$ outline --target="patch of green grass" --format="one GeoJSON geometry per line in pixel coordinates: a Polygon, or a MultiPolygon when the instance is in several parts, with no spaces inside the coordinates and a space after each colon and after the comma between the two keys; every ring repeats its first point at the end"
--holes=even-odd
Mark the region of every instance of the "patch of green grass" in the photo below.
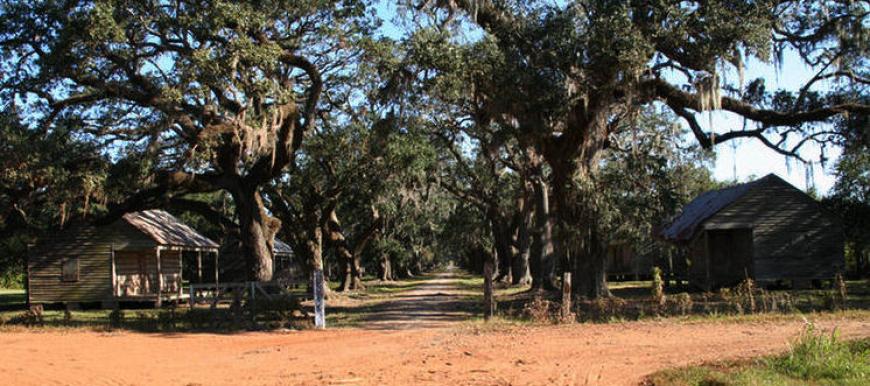
{"type": "Polygon", "coordinates": [[[649,377],[645,384],[658,386],[731,385],[866,385],[870,380],[870,339],[848,342],[838,339],[836,333],[828,334],[816,332],[810,324],[802,335],[793,343],[789,351],[783,355],[742,362],[725,362],[717,364],[687,367],[662,371],[649,377]]]}
{"type": "Polygon", "coordinates": [[[369,295],[388,295],[415,289],[421,285],[426,281],[425,277],[421,276],[413,279],[406,279],[398,281],[371,281],[364,283],[366,287],[364,291],[361,291],[369,295]]]}
{"type": "Polygon", "coordinates": [[[17,306],[23,307],[26,301],[25,296],[25,291],[22,289],[12,289],[0,288],[0,307],[7,308],[17,306]]]}
{"type": "Polygon", "coordinates": [[[767,367],[780,373],[803,380],[844,380],[855,379],[859,377],[870,380],[870,350],[866,350],[866,344],[856,344],[850,345],[840,340],[836,331],[829,335],[815,332],[810,324],[809,327],[786,355],[769,359],[765,362],[767,367]]]}

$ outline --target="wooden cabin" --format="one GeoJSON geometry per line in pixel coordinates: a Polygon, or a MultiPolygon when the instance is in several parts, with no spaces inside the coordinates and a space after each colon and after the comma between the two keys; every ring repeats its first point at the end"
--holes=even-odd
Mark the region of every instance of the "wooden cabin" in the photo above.
{"type": "Polygon", "coordinates": [[[109,226],[79,225],[58,233],[30,252],[27,265],[28,303],[73,303],[100,302],[105,305],[125,301],[152,301],[159,305],[164,299],[181,298],[183,280],[217,280],[218,244],[198,233],[167,212],[160,210],[149,210],[127,214],[109,226]],[[195,272],[182,266],[185,262],[196,266],[196,277],[182,277],[184,272],[195,272]],[[203,260],[212,260],[211,270],[203,270],[203,260]]]}
{"type": "Polygon", "coordinates": [[[606,270],[608,277],[608,281],[639,280],[640,278],[649,276],[652,268],[652,260],[649,255],[640,254],[633,245],[627,242],[620,241],[616,241],[608,244],[606,251],[606,270]]]}
{"type": "MultiPolygon", "coordinates": [[[[241,248],[240,241],[236,238],[231,236],[226,238],[222,244],[220,251],[221,258],[220,265],[220,275],[223,281],[243,281],[247,280],[247,273],[245,264],[245,260],[241,254],[241,248]]],[[[297,276],[298,266],[294,261],[294,254],[292,248],[282,240],[275,238],[273,245],[273,276],[278,277],[297,276]]]]}
{"type": "Polygon", "coordinates": [[[689,203],[672,223],[661,231],[660,236],[684,248],[690,262],[689,280],[692,285],[705,290],[737,284],[748,276],[761,284],[784,282],[803,287],[814,281],[831,279],[844,269],[844,233],[839,219],[822,208],[819,202],[774,174],[770,174],[760,179],[728,188],[705,192],[689,203]]]}

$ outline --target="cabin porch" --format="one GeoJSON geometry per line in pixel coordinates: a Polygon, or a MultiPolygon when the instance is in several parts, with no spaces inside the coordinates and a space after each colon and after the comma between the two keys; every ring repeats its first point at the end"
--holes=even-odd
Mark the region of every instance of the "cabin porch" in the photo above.
{"type": "Polygon", "coordinates": [[[216,249],[162,246],[153,249],[128,251],[124,250],[114,251],[112,258],[113,296],[116,301],[153,301],[158,308],[165,301],[183,301],[187,295],[183,288],[186,283],[218,282],[218,254],[216,249]]]}

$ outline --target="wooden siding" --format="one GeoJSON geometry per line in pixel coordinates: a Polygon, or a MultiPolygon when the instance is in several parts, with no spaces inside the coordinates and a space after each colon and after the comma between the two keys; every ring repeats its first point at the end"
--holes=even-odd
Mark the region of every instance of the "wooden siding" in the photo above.
{"type": "Polygon", "coordinates": [[[38,303],[61,302],[85,302],[111,300],[111,263],[112,245],[104,239],[95,227],[80,227],[62,233],[50,241],[52,246],[35,248],[28,258],[29,278],[29,294],[31,302],[38,303]],[[74,282],[62,282],[62,266],[64,259],[74,257],[79,258],[79,280],[74,282]]]}
{"type": "MultiPolygon", "coordinates": [[[[156,287],[156,266],[154,254],[155,242],[127,222],[121,220],[109,226],[99,227],[84,225],[71,227],[46,240],[31,251],[28,258],[29,278],[28,290],[31,303],[36,303],[112,301],[123,285],[127,285],[127,273],[121,274],[118,270],[130,270],[128,262],[122,262],[124,267],[119,266],[117,255],[128,253],[143,253],[152,255],[147,265],[155,271],[150,278],[156,287]],[[73,257],[79,258],[79,280],[74,282],[62,282],[62,265],[64,260],[73,257]],[[112,257],[113,249],[116,256],[115,281],[112,276],[112,257]]],[[[179,251],[161,251],[164,286],[164,292],[176,292],[180,281],[179,251]]]]}
{"type": "MultiPolygon", "coordinates": [[[[703,227],[706,231],[749,227],[753,231],[752,255],[754,278],[759,281],[829,279],[844,268],[844,239],[842,227],[837,219],[822,209],[819,203],[804,193],[778,178],[770,178],[755,186],[743,196],[705,221],[703,227]]],[[[731,278],[714,278],[713,282],[726,281],[731,278]]],[[[696,252],[702,245],[693,245],[696,252]]],[[[710,245],[711,248],[722,246],[710,245]]],[[[700,237],[696,240],[705,240],[700,237]]]]}

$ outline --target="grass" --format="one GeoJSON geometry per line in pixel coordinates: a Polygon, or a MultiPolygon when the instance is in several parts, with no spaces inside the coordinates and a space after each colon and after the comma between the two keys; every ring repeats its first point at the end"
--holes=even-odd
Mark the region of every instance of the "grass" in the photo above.
{"type": "Polygon", "coordinates": [[[12,289],[0,288],[0,310],[18,307],[19,306],[23,306],[26,300],[25,297],[25,291],[22,289],[12,289]]]}
{"type": "Polygon", "coordinates": [[[792,344],[788,352],[782,355],[765,357],[749,361],[725,362],[666,370],[651,375],[644,384],[657,386],[748,385],[865,385],[870,383],[870,338],[850,342],[839,339],[836,333],[828,334],[815,331],[811,323],[806,329],[792,344]]]}

